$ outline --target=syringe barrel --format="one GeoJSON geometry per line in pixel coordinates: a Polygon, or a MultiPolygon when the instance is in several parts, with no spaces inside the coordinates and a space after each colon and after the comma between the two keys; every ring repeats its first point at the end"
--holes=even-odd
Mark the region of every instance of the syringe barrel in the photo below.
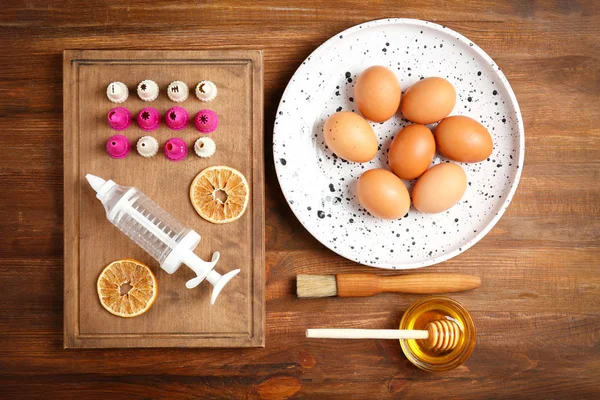
{"type": "Polygon", "coordinates": [[[165,260],[175,246],[190,230],[186,228],[176,219],[148,197],[140,191],[134,188],[115,185],[107,194],[103,200],[108,219],[127,236],[151,255],[162,265],[165,260]],[[140,223],[140,214],[146,222],[140,223]]]}

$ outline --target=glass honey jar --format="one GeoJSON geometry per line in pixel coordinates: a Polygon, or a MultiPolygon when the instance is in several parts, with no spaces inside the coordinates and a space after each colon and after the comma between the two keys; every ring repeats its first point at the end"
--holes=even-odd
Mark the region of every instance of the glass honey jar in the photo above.
{"type": "Polygon", "coordinates": [[[450,298],[443,296],[435,296],[425,298],[411,305],[404,314],[398,327],[402,330],[427,330],[427,325],[432,322],[445,320],[454,322],[460,329],[460,337],[456,346],[449,350],[441,352],[433,350],[427,347],[423,339],[400,339],[400,345],[406,357],[418,368],[431,372],[439,372],[453,369],[465,362],[471,354],[475,346],[476,340],[476,330],[470,314],[461,304],[450,298]]]}

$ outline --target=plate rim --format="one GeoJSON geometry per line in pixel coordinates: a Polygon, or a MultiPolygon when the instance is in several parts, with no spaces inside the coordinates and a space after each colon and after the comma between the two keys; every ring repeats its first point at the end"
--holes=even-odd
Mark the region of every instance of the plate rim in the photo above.
{"type": "Polygon", "coordinates": [[[436,23],[423,20],[407,18],[384,18],[364,22],[346,29],[332,36],[311,52],[301,63],[289,80],[279,102],[274,123],[272,143],[273,151],[273,160],[280,189],[289,207],[300,224],[318,241],[327,248],[345,259],[360,265],[382,269],[393,270],[417,269],[441,263],[457,256],[468,250],[486,236],[496,225],[510,205],[518,187],[524,166],[525,144],[525,132],[522,114],[514,92],[508,80],[496,62],[480,47],[474,42],[458,32],[445,26],[436,23]],[[422,261],[397,265],[369,263],[364,263],[351,259],[332,247],[316,233],[307,227],[299,216],[283,188],[280,176],[281,166],[277,164],[276,148],[276,135],[279,128],[277,121],[292,82],[296,76],[308,67],[307,63],[310,59],[342,36],[351,34],[363,28],[391,24],[423,26],[437,30],[441,32],[453,34],[457,39],[472,49],[488,63],[493,69],[507,93],[511,104],[514,108],[517,120],[519,139],[519,154],[516,172],[509,191],[496,214],[486,226],[464,245],[445,254],[422,261]]]}

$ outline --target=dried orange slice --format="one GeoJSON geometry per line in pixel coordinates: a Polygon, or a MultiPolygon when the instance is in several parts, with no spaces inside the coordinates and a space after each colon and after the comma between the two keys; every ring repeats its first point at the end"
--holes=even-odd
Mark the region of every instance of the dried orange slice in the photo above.
{"type": "Polygon", "coordinates": [[[235,169],[225,166],[214,166],[205,169],[198,174],[193,181],[190,188],[190,198],[194,208],[200,216],[210,222],[219,224],[231,222],[240,218],[246,210],[249,198],[249,186],[243,174],[235,169]]]}
{"type": "Polygon", "coordinates": [[[103,307],[112,314],[122,317],[134,317],[142,314],[149,310],[153,304],[157,296],[158,291],[156,278],[148,266],[138,261],[131,259],[123,259],[111,263],[101,273],[97,281],[97,290],[100,301],[103,307]]]}

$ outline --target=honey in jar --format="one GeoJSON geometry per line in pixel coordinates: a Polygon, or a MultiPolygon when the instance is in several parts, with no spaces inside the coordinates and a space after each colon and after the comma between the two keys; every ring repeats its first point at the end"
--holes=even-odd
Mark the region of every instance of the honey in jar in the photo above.
{"type": "Polygon", "coordinates": [[[462,364],[471,354],[475,345],[476,333],[472,318],[466,309],[459,302],[444,296],[436,296],[423,299],[411,305],[404,314],[400,324],[400,329],[409,330],[427,330],[428,324],[446,320],[457,325],[459,330],[458,341],[450,350],[439,351],[428,346],[427,341],[422,339],[401,339],[400,344],[405,355],[414,365],[424,370],[433,372],[450,370],[462,364]]]}

